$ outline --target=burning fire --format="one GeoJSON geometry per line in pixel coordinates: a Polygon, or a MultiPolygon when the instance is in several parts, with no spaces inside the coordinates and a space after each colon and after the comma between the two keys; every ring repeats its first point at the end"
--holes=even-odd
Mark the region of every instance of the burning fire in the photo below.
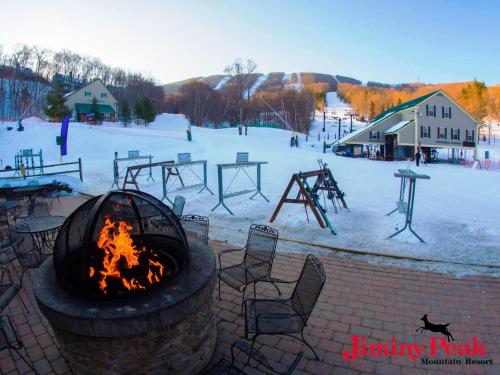
{"type": "Polygon", "coordinates": [[[144,247],[141,249],[136,248],[130,235],[133,227],[124,221],[114,222],[108,217],[106,217],[104,226],[101,230],[97,244],[98,248],[104,250],[104,256],[101,270],[97,270],[91,266],[89,270],[90,277],[99,276],[99,287],[102,292],[106,294],[108,285],[107,278],[114,278],[120,280],[124,287],[129,290],[145,289],[149,286],[160,281],[164,272],[164,267],[159,261],[150,258],[156,256],[156,254],[149,252],[150,256],[141,258],[147,260],[148,273],[146,279],[140,281],[135,277],[125,277],[120,270],[124,268],[131,270],[135,267],[140,266],[144,266],[144,260],[140,263],[141,254],[148,250],[144,247]]]}

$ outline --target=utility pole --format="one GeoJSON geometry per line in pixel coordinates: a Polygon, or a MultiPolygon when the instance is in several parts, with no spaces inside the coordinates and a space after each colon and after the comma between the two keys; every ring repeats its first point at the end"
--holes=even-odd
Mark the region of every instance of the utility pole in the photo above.
{"type": "Polygon", "coordinates": [[[352,130],[353,121],[353,117],[357,115],[356,114],[354,111],[348,111],[350,112],[346,113],[349,117],[350,115],[350,133],[352,133],[353,129],[352,130]]]}
{"type": "Polygon", "coordinates": [[[339,116],[338,123],[338,138],[340,141],[341,135],[341,119],[339,116]]]}
{"type": "Polygon", "coordinates": [[[325,132],[326,115],[326,114],[325,110],[324,112],[323,110],[323,130],[321,131],[325,132]]]}

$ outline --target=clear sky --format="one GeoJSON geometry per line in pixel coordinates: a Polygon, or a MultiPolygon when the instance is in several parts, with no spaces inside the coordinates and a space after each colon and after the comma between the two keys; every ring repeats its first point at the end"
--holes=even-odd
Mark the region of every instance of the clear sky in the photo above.
{"type": "Polygon", "coordinates": [[[253,59],[258,65],[258,72],[282,71],[289,72],[308,71],[351,76],[364,81],[373,80],[392,83],[419,81],[433,83],[470,80],[476,78],[489,84],[500,83],[500,0],[339,0],[321,1],[235,0],[179,1],[159,0],[43,0],[0,0],[0,44],[8,51],[17,43],[42,46],[57,50],[65,48],[84,54],[98,57],[105,63],[149,74],[162,84],[191,77],[222,73],[223,69],[237,57],[253,59]]]}

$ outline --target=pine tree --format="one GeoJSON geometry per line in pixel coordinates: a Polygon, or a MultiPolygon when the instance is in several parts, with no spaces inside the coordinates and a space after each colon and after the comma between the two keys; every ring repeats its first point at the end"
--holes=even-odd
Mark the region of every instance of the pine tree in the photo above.
{"type": "Polygon", "coordinates": [[[57,85],[47,96],[47,106],[43,108],[46,116],[54,120],[54,121],[58,121],[71,112],[69,108],[65,105],[65,101],[63,95],[61,91],[60,86],[57,85]]]}
{"type": "Polygon", "coordinates": [[[126,100],[122,103],[120,116],[122,124],[126,127],[130,124],[131,120],[131,114],[129,106],[127,101],[126,100]]]}
{"type": "Polygon", "coordinates": [[[139,99],[134,106],[134,110],[136,119],[139,120],[143,120],[144,118],[144,112],[142,99],[139,99]]]}
{"type": "Polygon", "coordinates": [[[156,112],[152,103],[149,97],[147,96],[146,96],[141,100],[142,118],[144,121],[145,125],[147,125],[155,120],[156,114],[156,112]]]}
{"type": "Polygon", "coordinates": [[[98,110],[98,101],[96,97],[94,96],[92,100],[91,105],[90,112],[93,113],[93,118],[95,123],[100,123],[101,121],[101,115],[98,110]]]}

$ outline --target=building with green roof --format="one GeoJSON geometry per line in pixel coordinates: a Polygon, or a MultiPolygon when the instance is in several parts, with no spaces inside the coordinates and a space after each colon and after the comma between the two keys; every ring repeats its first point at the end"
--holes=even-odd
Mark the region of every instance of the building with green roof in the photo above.
{"type": "Polygon", "coordinates": [[[95,97],[97,100],[97,111],[101,116],[104,121],[117,121],[117,101],[100,79],[98,79],[91,82],[79,89],[66,95],[65,98],[65,103],[72,112],[72,119],[75,121],[85,122],[93,117],[92,110],[92,103],[95,97]]]}
{"type": "Polygon", "coordinates": [[[478,133],[476,120],[442,90],[438,90],[414,99],[387,110],[373,118],[369,124],[341,138],[332,145],[351,148],[354,154],[359,154],[369,150],[373,153],[377,151],[386,160],[403,159],[414,156],[418,149],[430,159],[432,149],[443,148],[451,149],[453,154],[458,156],[465,150],[476,150],[478,133]]]}

